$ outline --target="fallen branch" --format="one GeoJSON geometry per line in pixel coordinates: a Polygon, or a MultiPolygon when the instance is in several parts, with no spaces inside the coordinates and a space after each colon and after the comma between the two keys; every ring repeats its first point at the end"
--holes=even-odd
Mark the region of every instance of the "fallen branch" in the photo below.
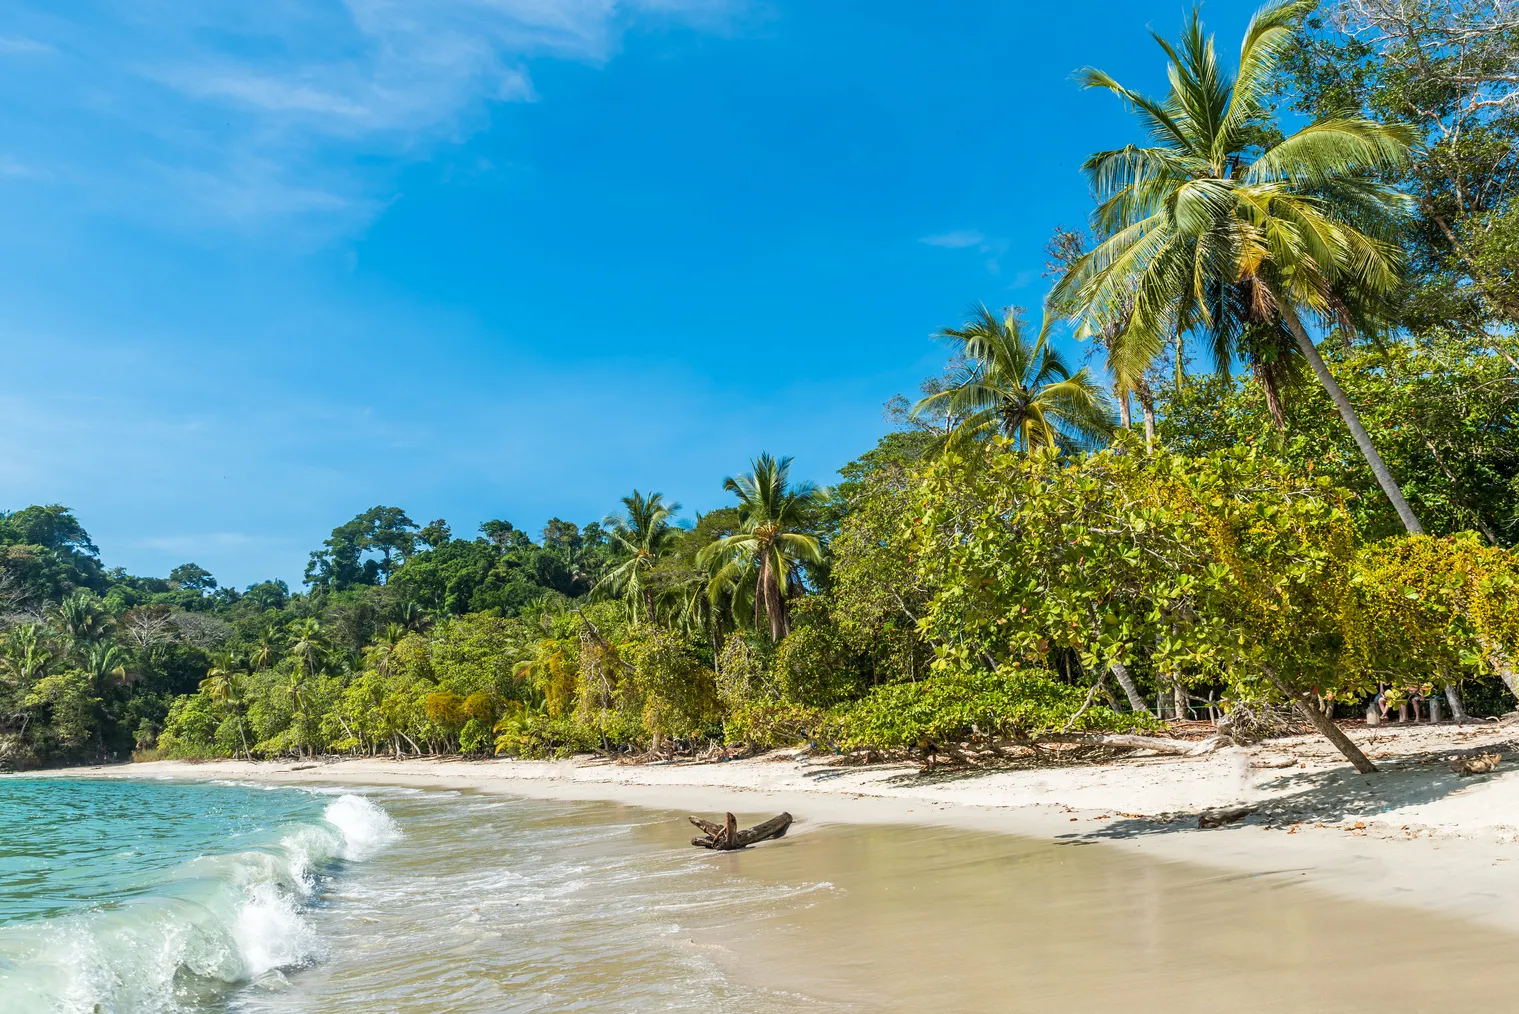
{"type": "Polygon", "coordinates": [[[1127,734],[1092,733],[1088,734],[1059,734],[1040,738],[1039,743],[1073,743],[1099,745],[1123,749],[1150,750],[1159,753],[1183,756],[1201,756],[1233,744],[1228,736],[1214,736],[1200,742],[1127,734]]]}
{"type": "Polygon", "coordinates": [[[694,816],[688,818],[691,823],[704,832],[703,836],[691,839],[693,846],[715,850],[726,851],[742,849],[762,841],[784,837],[793,821],[792,815],[784,812],[751,828],[739,830],[733,813],[725,813],[725,824],[719,824],[694,816]]]}
{"type": "Polygon", "coordinates": [[[1198,818],[1198,828],[1214,828],[1238,821],[1253,813],[1259,808],[1255,804],[1204,811],[1198,818]]]}

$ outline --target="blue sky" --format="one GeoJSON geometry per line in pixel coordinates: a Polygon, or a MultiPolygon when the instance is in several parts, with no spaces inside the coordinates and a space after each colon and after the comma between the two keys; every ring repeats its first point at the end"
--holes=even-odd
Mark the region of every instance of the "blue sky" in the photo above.
{"type": "MultiPolygon", "coordinates": [[[[335,525],[378,502],[403,507],[420,523],[444,516],[460,535],[497,516],[535,533],[547,518],[598,519],[632,488],[661,490],[694,511],[724,504],[721,481],[761,450],[796,456],[796,472],[825,484],[885,429],[880,405],[941,366],[945,352],[928,337],[974,301],[1039,305],[1044,243],[1055,224],[1081,224],[1089,199],[1077,167],[1086,152],[1135,139],[1129,119],[1111,97],[1077,90],[1070,72],[1092,63],[1147,91],[1161,88],[1163,65],[1145,26],[1173,35],[1187,8],[1178,2],[968,3],[617,0],[48,1],[5,4],[0,20],[0,508],[59,501],[77,510],[110,565],[153,575],[192,559],[238,587],[274,575],[298,585],[306,556],[335,525]]],[[[1225,54],[1233,53],[1250,6],[1216,2],[1204,10],[1225,54]]]]}

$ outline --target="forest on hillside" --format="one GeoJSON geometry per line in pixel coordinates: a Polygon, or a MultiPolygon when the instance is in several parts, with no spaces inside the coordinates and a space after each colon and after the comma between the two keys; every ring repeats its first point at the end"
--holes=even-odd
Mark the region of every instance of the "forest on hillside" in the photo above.
{"type": "Polygon", "coordinates": [[[1084,172],[1095,204],[1084,228],[1055,230],[1047,251],[1050,293],[1040,308],[946,308],[946,369],[885,407],[890,430],[823,487],[792,474],[789,459],[761,453],[713,479],[732,503],[694,515],[657,493],[658,476],[585,524],[553,518],[537,533],[494,519],[467,533],[381,505],[337,526],[311,556],[300,591],[274,578],[236,590],[190,561],[157,578],[107,568],[82,519],[60,504],[18,507],[0,516],[0,767],[128,758],[453,753],[539,757],[590,751],[663,757],[802,743],[843,751],[933,750],[971,760],[1092,742],[1112,733],[1163,734],[1167,720],[1292,711],[1329,737],[1373,695],[1443,697],[1459,717],[1512,711],[1519,678],[1519,190],[1519,26],[1501,5],[1346,0],[1268,5],[1256,15],[1234,60],[1220,56],[1196,15],[1155,57],[1170,66],[1169,92],[1151,99],[1090,68],[1079,77],[1134,112],[1145,142],[1096,137],[1084,172]],[[1069,327],[1086,358],[1065,356],[1049,336],[1069,327]]]}

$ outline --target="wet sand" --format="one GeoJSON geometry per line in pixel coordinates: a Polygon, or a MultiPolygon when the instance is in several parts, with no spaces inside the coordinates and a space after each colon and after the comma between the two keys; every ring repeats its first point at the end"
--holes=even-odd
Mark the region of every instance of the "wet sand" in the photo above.
{"type": "Polygon", "coordinates": [[[730,976],[875,1011],[1066,1012],[1118,1009],[1130,1012],[1279,1011],[1369,1012],[1502,1011],[1514,1009],[1507,969],[1519,936],[1482,930],[1462,921],[1375,904],[1347,903],[1295,885],[1290,870],[1268,877],[1225,875],[1193,864],[1158,862],[1105,849],[938,829],[835,827],[716,861],[756,882],[827,881],[837,889],[808,898],[807,907],[732,926],[717,920],[690,945],[709,947],[730,976]]]}

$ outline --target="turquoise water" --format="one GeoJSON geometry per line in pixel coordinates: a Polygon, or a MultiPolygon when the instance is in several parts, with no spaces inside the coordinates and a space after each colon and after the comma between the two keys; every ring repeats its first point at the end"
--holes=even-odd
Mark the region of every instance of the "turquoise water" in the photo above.
{"type": "Polygon", "coordinates": [[[81,1011],[153,1014],[217,1009],[235,987],[310,964],[322,957],[324,946],[308,918],[325,886],[399,836],[395,824],[379,806],[361,796],[235,785],[91,780],[5,779],[0,781],[0,1007],[8,1014],[81,1011]]]}

